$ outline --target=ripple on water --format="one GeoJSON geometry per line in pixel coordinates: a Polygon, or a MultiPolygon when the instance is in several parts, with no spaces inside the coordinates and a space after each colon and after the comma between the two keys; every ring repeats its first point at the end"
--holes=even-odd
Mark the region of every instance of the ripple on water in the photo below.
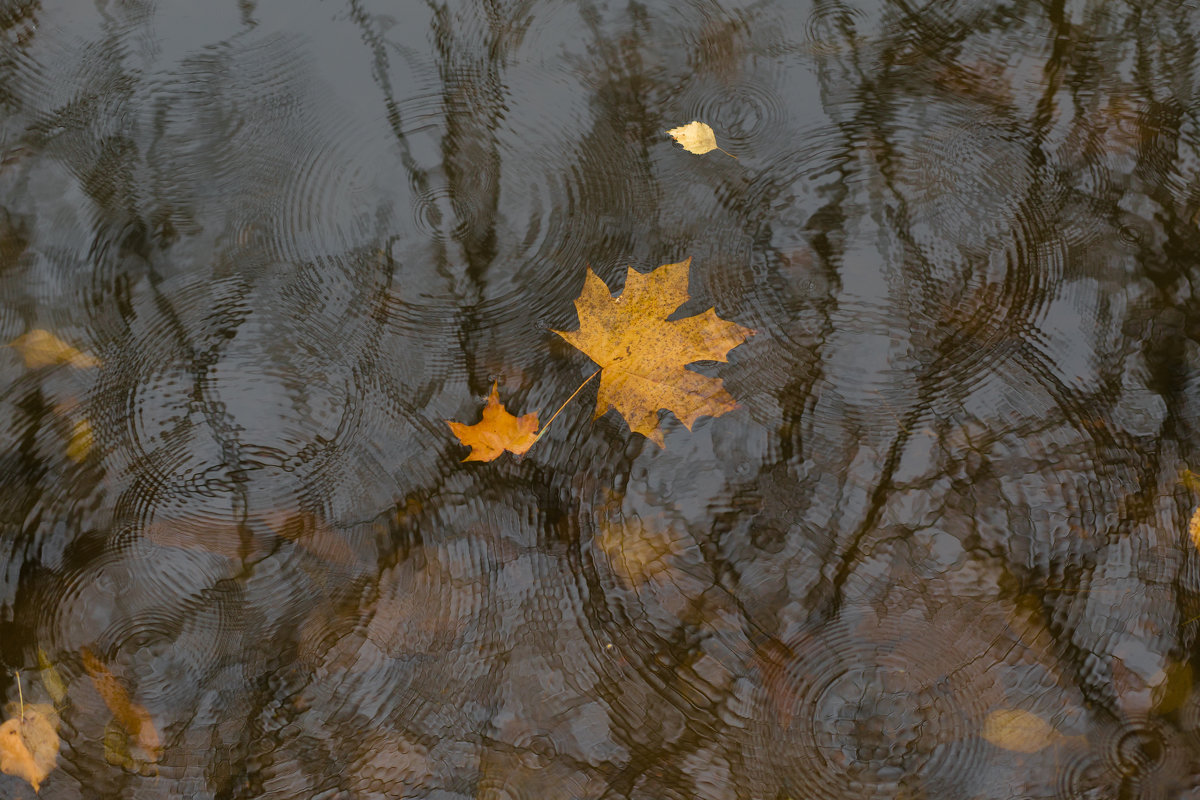
{"type": "Polygon", "coordinates": [[[785,792],[809,798],[895,797],[908,791],[935,793],[968,784],[984,768],[989,746],[977,734],[989,710],[1003,703],[1003,691],[989,671],[988,640],[981,641],[969,635],[974,623],[963,612],[877,616],[866,611],[860,619],[842,618],[831,624],[761,653],[758,660],[762,682],[755,705],[757,720],[751,720],[753,756],[776,771],[785,792]]]}
{"type": "Polygon", "coordinates": [[[1189,761],[1185,735],[1169,722],[1163,719],[1141,718],[1125,720],[1102,728],[1097,748],[1103,769],[1103,777],[1112,796],[1173,797],[1191,780],[1193,768],[1189,761]]]}
{"type": "Polygon", "coordinates": [[[165,550],[145,546],[133,535],[114,534],[105,545],[104,553],[81,569],[66,572],[61,580],[47,584],[45,597],[38,597],[38,630],[52,632],[44,645],[52,663],[73,664],[83,648],[91,649],[113,663],[129,678],[141,701],[161,714],[193,706],[206,676],[229,646],[229,638],[243,629],[237,598],[216,588],[229,574],[223,561],[197,551],[165,550]]]}
{"type": "Polygon", "coordinates": [[[1119,781],[1115,781],[1113,775],[1101,754],[1088,750],[1078,750],[1060,754],[1055,774],[1054,789],[1054,799],[1059,800],[1078,800],[1083,797],[1089,800],[1116,800],[1120,795],[1119,781]]]}
{"type": "Polygon", "coordinates": [[[980,120],[980,111],[970,104],[928,103],[912,111],[913,118],[898,121],[911,137],[910,150],[899,162],[912,224],[925,228],[961,249],[985,252],[993,242],[1004,239],[1019,218],[1036,211],[1040,198],[1029,193],[1034,177],[1021,131],[1005,120],[980,120]]]}
{"type": "Polygon", "coordinates": [[[254,240],[266,248],[269,258],[299,263],[360,248],[378,236],[377,223],[385,204],[379,182],[396,161],[385,121],[358,117],[339,101],[336,89],[319,78],[305,43],[282,34],[251,36],[187,59],[164,86],[155,90],[162,131],[150,155],[157,187],[199,220],[216,213],[220,219],[206,221],[226,235],[227,249],[235,253],[254,240]]]}

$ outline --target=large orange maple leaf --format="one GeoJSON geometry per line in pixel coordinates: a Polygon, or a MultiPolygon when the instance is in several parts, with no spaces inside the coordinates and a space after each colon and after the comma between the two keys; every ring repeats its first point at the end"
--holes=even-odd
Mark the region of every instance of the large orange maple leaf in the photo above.
{"type": "Polygon", "coordinates": [[[633,430],[663,447],[664,441],[657,410],[670,410],[689,430],[700,416],[718,416],[738,407],[733,397],[724,389],[722,381],[685,368],[687,364],[702,360],[727,361],[727,353],[755,332],[718,317],[712,308],[698,315],[668,322],[667,318],[689,299],[688,276],[691,258],[681,262],[663,265],[646,274],[629,268],[623,293],[614,298],[604,282],[589,266],[582,293],[575,302],[580,328],[574,332],[554,331],[597,363],[601,369],[596,418],[614,406],[633,430]]]}

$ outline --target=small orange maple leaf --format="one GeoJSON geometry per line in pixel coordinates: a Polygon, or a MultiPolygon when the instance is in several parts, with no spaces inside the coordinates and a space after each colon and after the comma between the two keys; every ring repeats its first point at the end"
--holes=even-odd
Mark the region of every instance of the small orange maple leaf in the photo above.
{"type": "Polygon", "coordinates": [[[712,308],[698,315],[668,322],[667,318],[690,298],[687,290],[690,260],[661,266],[646,274],[629,268],[623,293],[615,299],[602,279],[589,267],[581,295],[575,302],[580,328],[572,332],[554,331],[601,366],[596,418],[614,406],[634,430],[662,447],[664,440],[657,413],[660,408],[672,411],[689,430],[700,416],[718,416],[738,407],[733,397],[725,390],[721,380],[686,369],[687,364],[702,360],[727,361],[727,353],[756,332],[718,317],[712,308]]]}
{"type": "Polygon", "coordinates": [[[464,445],[471,447],[471,452],[462,461],[490,461],[496,459],[506,450],[516,455],[523,455],[537,439],[538,417],[536,412],[517,417],[508,412],[498,398],[497,384],[493,383],[491,392],[479,423],[468,425],[454,421],[446,420],[452,431],[464,445]]]}

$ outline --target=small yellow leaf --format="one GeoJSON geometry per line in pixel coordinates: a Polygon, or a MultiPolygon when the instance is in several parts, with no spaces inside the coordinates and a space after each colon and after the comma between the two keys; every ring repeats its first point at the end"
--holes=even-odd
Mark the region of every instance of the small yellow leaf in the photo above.
{"type": "Polygon", "coordinates": [[[0,771],[27,780],[36,791],[40,791],[40,784],[55,767],[59,746],[59,738],[56,731],[57,715],[51,706],[36,704],[26,704],[20,716],[8,719],[0,727],[0,771]]]}
{"type": "Polygon", "coordinates": [[[93,435],[91,426],[87,419],[80,419],[74,426],[68,441],[66,451],[69,458],[77,463],[84,461],[93,446],[93,435]]]}
{"type": "Polygon", "coordinates": [[[713,129],[707,124],[697,121],[693,121],[685,125],[671,129],[666,132],[687,151],[696,154],[705,154],[715,149],[737,158],[718,146],[713,129]]]}
{"type": "Polygon", "coordinates": [[[516,455],[523,455],[537,439],[538,418],[536,412],[517,417],[508,412],[498,398],[498,384],[494,383],[479,423],[468,425],[454,421],[446,420],[453,433],[458,437],[461,443],[473,449],[462,461],[491,461],[498,457],[506,450],[516,455]]]}
{"type": "Polygon", "coordinates": [[[1055,741],[1059,735],[1052,726],[1033,713],[1017,709],[1003,709],[992,712],[984,721],[981,734],[984,739],[996,746],[1006,750],[1023,753],[1034,753],[1044,748],[1055,741]]]}
{"type": "Polygon", "coordinates": [[[1191,517],[1189,523],[1188,529],[1190,540],[1196,548],[1200,549],[1200,506],[1198,506],[1191,517]]]}
{"type": "Polygon", "coordinates": [[[27,367],[33,368],[61,364],[68,364],[77,368],[87,368],[100,366],[99,360],[74,348],[48,331],[36,329],[13,340],[10,345],[20,353],[24,359],[27,367]]]}

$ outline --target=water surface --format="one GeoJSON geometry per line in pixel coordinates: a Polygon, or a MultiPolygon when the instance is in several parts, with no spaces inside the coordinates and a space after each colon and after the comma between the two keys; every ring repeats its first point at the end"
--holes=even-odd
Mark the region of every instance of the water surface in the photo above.
{"type": "MultiPolygon", "coordinates": [[[[1192,665],[1200,619],[1200,557],[1188,535],[1200,471],[1200,8],[1193,2],[716,2],[233,0],[0,1],[0,343],[45,330],[98,362],[31,364],[16,347],[0,347],[0,692],[55,706],[63,748],[40,798],[809,799],[1200,798],[1200,704],[1192,665]],[[588,264],[617,292],[627,271],[692,258],[690,315],[708,309],[758,333],[704,373],[720,377],[741,408],[688,429],[664,411],[661,450],[611,412],[593,421],[595,387],[587,387],[525,458],[470,464],[443,420],[475,421],[493,381],[514,413],[554,410],[595,367],[551,331],[570,330],[588,264]],[[709,123],[730,155],[685,153],[664,131],[695,119],[709,123]]],[[[34,796],[22,779],[0,775],[0,795],[34,796]]]]}

